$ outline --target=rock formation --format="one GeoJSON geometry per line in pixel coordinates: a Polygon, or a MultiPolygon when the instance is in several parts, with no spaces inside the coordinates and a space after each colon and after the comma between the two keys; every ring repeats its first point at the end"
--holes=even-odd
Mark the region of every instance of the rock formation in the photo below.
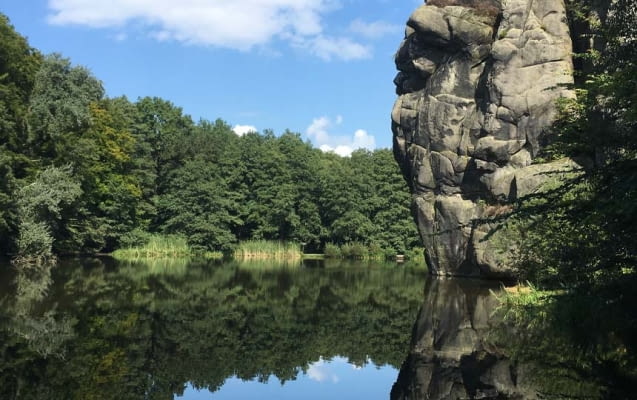
{"type": "Polygon", "coordinates": [[[513,201],[537,191],[545,180],[546,172],[574,166],[571,161],[563,161],[552,164],[532,164],[540,149],[543,135],[555,119],[557,99],[573,95],[565,86],[573,81],[572,48],[563,0],[430,0],[412,14],[407,23],[405,38],[395,56],[399,72],[395,79],[398,97],[392,113],[395,155],[412,190],[414,214],[426,251],[427,263],[433,274],[493,277],[507,277],[511,274],[506,245],[501,241],[485,240],[494,225],[484,222],[488,217],[506,212],[513,201]]]}

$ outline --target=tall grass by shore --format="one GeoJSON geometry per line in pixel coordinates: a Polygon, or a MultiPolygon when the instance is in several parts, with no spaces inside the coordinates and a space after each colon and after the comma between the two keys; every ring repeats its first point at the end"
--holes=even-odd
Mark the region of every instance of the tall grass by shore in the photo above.
{"type": "Polygon", "coordinates": [[[301,259],[303,255],[301,250],[301,246],[297,243],[291,242],[284,242],[261,240],[250,240],[239,243],[233,254],[234,259],[264,259],[287,260],[294,260],[301,259]]]}
{"type": "MultiPolygon", "coordinates": [[[[273,260],[289,262],[305,259],[341,259],[382,261],[395,258],[396,254],[388,254],[378,247],[373,245],[369,246],[358,242],[347,243],[340,246],[330,243],[326,244],[323,254],[316,254],[304,255],[300,244],[293,242],[286,242],[262,240],[250,240],[238,243],[231,257],[239,261],[246,260],[273,260]]],[[[140,261],[148,262],[157,260],[194,258],[221,259],[225,256],[220,252],[204,252],[193,250],[188,244],[186,238],[176,235],[149,234],[137,242],[142,244],[116,250],[112,253],[113,257],[121,261],[133,262],[140,261]]],[[[405,254],[407,260],[424,263],[421,250],[415,249],[405,254]]]]}
{"type": "Polygon", "coordinates": [[[186,239],[180,236],[174,235],[150,235],[145,245],[125,248],[116,250],[111,255],[118,260],[128,261],[149,260],[157,259],[190,257],[195,256],[209,258],[223,258],[222,253],[211,252],[205,253],[199,253],[192,250],[188,244],[186,239]]]}

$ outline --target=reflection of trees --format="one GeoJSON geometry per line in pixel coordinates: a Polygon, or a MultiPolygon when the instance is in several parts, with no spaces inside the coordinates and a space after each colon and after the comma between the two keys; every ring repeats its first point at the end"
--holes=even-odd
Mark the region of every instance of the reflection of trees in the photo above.
{"type": "Polygon", "coordinates": [[[73,336],[73,320],[67,316],[59,316],[54,307],[45,307],[41,304],[45,299],[52,283],[51,272],[52,264],[43,263],[37,264],[24,263],[17,266],[14,281],[16,295],[12,304],[7,304],[12,311],[11,319],[8,325],[12,333],[26,341],[30,349],[42,356],[51,356],[64,357],[63,344],[73,336]]]}
{"type": "Polygon", "coordinates": [[[56,303],[55,307],[41,303],[41,316],[51,311],[54,321],[76,321],[74,339],[66,345],[65,360],[46,356],[25,345],[25,339],[1,330],[0,398],[15,398],[16,382],[28,376],[33,385],[21,389],[20,398],[38,398],[38,392],[49,392],[49,398],[80,399],[135,399],[139,398],[172,399],[174,393],[181,393],[189,381],[197,388],[218,389],[229,376],[266,381],[273,375],[284,381],[292,380],[312,362],[322,356],[343,355],[359,365],[370,360],[377,365],[388,364],[400,366],[411,325],[422,294],[423,273],[404,268],[309,269],[296,267],[264,270],[233,265],[192,264],[187,268],[165,273],[141,265],[116,268],[106,265],[56,269],[47,304],[56,303]]]}
{"type": "Polygon", "coordinates": [[[525,296],[505,297],[505,305],[499,309],[509,325],[513,327],[508,333],[507,352],[521,362],[529,365],[534,383],[544,398],[562,398],[566,395],[572,398],[617,399],[634,399],[637,380],[637,326],[628,322],[635,319],[634,306],[637,294],[634,290],[634,282],[627,278],[616,290],[625,293],[621,302],[609,302],[610,295],[593,296],[576,291],[546,292],[533,292],[525,296]]]}

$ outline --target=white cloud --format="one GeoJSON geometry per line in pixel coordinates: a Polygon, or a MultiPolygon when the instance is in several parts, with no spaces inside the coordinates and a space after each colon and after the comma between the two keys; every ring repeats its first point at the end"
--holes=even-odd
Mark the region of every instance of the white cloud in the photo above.
{"type": "Polygon", "coordinates": [[[49,0],[50,13],[47,20],[52,24],[61,25],[75,24],[98,28],[115,28],[119,30],[132,26],[143,30],[150,37],[160,41],[176,41],[191,44],[228,48],[245,51],[258,47],[262,48],[277,40],[289,41],[294,47],[303,49],[325,60],[339,59],[352,60],[371,57],[371,48],[346,37],[333,37],[325,34],[323,20],[324,16],[338,7],[338,0],[182,0],[114,0],[106,1],[84,0],[49,0]]]}
{"type": "Polygon", "coordinates": [[[326,116],[322,116],[313,120],[306,130],[307,135],[323,152],[333,152],[343,157],[350,156],[353,151],[360,148],[372,150],[375,148],[375,138],[366,131],[362,129],[356,130],[353,135],[334,135],[329,132],[343,123],[343,116],[339,115],[333,120],[326,116]]]}
{"type": "Polygon", "coordinates": [[[231,129],[235,132],[234,133],[240,136],[242,136],[250,132],[258,132],[257,128],[253,126],[249,125],[236,125],[231,129]]]}
{"type": "Polygon", "coordinates": [[[374,136],[369,135],[367,131],[360,129],[355,132],[353,144],[355,148],[365,148],[370,150],[375,148],[375,140],[374,136]]]}
{"type": "Polygon", "coordinates": [[[334,148],[328,145],[321,145],[320,148],[323,152],[332,152],[342,157],[349,157],[354,150],[352,147],[345,145],[339,145],[334,148]]]}
{"type": "Polygon", "coordinates": [[[326,61],[330,61],[335,58],[347,61],[354,60],[367,59],[372,57],[372,50],[370,46],[364,45],[344,37],[330,37],[322,35],[318,35],[307,39],[296,39],[292,42],[295,47],[304,49],[310,53],[326,61]]]}
{"type": "Polygon", "coordinates": [[[319,382],[325,382],[330,381],[337,384],[340,380],[338,376],[333,373],[330,369],[330,364],[328,361],[327,364],[321,356],[318,361],[310,364],[307,373],[308,377],[313,380],[319,382]]]}
{"type": "Polygon", "coordinates": [[[332,123],[328,117],[323,116],[318,118],[313,119],[312,123],[308,127],[306,131],[309,138],[314,138],[316,142],[320,144],[329,141],[329,136],[328,129],[331,127],[332,123]]]}
{"type": "Polygon", "coordinates": [[[397,33],[401,31],[401,27],[397,25],[391,24],[383,21],[365,22],[360,19],[356,19],[350,23],[349,30],[352,32],[371,39],[378,38],[383,36],[389,34],[397,33]]]}

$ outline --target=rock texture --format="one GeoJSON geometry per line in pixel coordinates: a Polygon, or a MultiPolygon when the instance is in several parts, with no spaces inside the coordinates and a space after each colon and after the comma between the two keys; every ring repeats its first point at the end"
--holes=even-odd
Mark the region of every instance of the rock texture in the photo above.
{"type": "Polygon", "coordinates": [[[412,191],[414,212],[426,251],[427,264],[433,274],[495,277],[508,277],[511,273],[504,251],[495,249],[485,238],[493,226],[482,221],[492,215],[506,212],[510,203],[521,197],[537,191],[544,181],[545,172],[575,166],[570,160],[548,165],[533,165],[532,161],[540,149],[543,134],[556,117],[556,99],[573,95],[563,86],[573,81],[572,48],[563,0],[431,0],[411,14],[407,23],[406,34],[396,56],[396,64],[399,72],[394,81],[399,95],[392,112],[395,154],[412,191]]]}
{"type": "Polygon", "coordinates": [[[532,384],[532,371],[528,366],[517,364],[508,359],[490,340],[495,323],[493,313],[497,300],[487,287],[477,280],[431,279],[426,285],[424,303],[414,327],[410,352],[400,371],[398,378],[391,391],[391,400],[493,399],[535,399],[540,398],[532,384]]]}

